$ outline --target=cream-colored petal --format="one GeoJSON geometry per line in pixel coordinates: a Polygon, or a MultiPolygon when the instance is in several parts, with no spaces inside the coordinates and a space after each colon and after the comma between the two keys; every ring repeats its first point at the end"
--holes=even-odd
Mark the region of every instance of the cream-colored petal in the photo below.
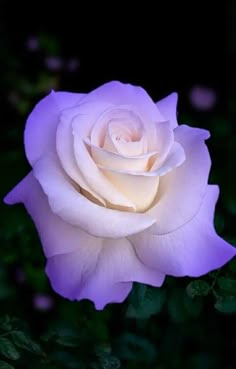
{"type": "Polygon", "coordinates": [[[57,128],[56,137],[56,149],[62,166],[65,171],[70,177],[72,179],[81,187],[88,192],[101,204],[105,206],[105,202],[103,198],[96,193],[89,185],[86,181],[81,172],[76,162],[74,154],[73,145],[73,138],[71,122],[70,120],[61,120],[57,128]]]}
{"type": "Polygon", "coordinates": [[[104,175],[98,167],[90,155],[87,148],[85,144],[76,130],[73,131],[74,137],[74,151],[77,164],[80,169],[82,174],[86,181],[94,191],[110,203],[116,206],[124,207],[130,209],[131,211],[135,211],[135,207],[131,200],[125,197],[104,175]]]}
{"type": "Polygon", "coordinates": [[[116,170],[139,171],[144,172],[148,170],[150,158],[156,156],[156,152],[151,152],[146,154],[130,157],[126,157],[116,153],[108,151],[103,148],[100,148],[92,145],[89,140],[85,140],[85,142],[91,151],[91,155],[93,159],[97,165],[107,169],[116,170]]]}
{"type": "Polygon", "coordinates": [[[135,213],[108,209],[98,205],[90,201],[78,192],[72,185],[63,172],[56,157],[51,155],[42,158],[35,163],[34,170],[34,174],[41,185],[48,199],[52,211],[68,223],[79,227],[86,232],[96,237],[111,238],[119,238],[136,233],[148,228],[156,222],[156,219],[145,214],[135,213]]]}
{"type": "Polygon", "coordinates": [[[132,201],[136,207],[136,212],[142,212],[148,209],[152,203],[156,196],[158,188],[159,181],[159,177],[155,176],[135,175],[119,172],[108,170],[104,168],[102,170],[107,177],[119,190],[122,193],[132,201]]]}
{"type": "Polygon", "coordinates": [[[184,162],[186,158],[184,150],[182,146],[178,142],[174,142],[167,156],[164,161],[160,163],[159,157],[157,156],[155,161],[151,169],[150,168],[150,173],[152,173],[159,176],[162,176],[166,174],[175,168],[179,166],[184,162]]]}

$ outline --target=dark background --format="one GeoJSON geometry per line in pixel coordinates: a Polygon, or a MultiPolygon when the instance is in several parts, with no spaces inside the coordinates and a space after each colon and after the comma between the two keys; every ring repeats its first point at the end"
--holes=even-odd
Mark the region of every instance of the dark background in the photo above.
{"type": "MultiPolygon", "coordinates": [[[[210,129],[212,137],[208,144],[213,163],[210,182],[220,184],[221,193],[216,212],[216,227],[221,236],[236,245],[235,225],[236,203],[235,191],[236,53],[236,1],[220,2],[191,2],[189,6],[183,4],[159,3],[128,6],[117,2],[111,3],[102,11],[101,4],[88,3],[88,9],[83,9],[82,3],[19,3],[1,1],[0,26],[1,157],[1,198],[30,170],[24,155],[23,140],[23,131],[26,118],[36,102],[52,89],[79,92],[87,92],[108,81],[115,80],[140,85],[145,88],[155,101],[174,91],[179,93],[179,122],[210,129]],[[213,102],[203,109],[207,94],[213,95],[213,102]],[[36,47],[30,47],[30,40],[36,40],[36,47]],[[191,97],[197,86],[198,98],[191,97]]],[[[128,300],[124,304],[108,306],[103,312],[96,312],[91,303],[85,301],[72,303],[54,294],[44,274],[45,261],[34,226],[21,205],[13,208],[1,205],[0,288],[0,368],[46,368],[50,369],[71,368],[112,368],[203,369],[232,369],[236,367],[236,264],[234,260],[220,270],[203,277],[199,280],[168,278],[161,290],[136,285],[128,300]]]]}

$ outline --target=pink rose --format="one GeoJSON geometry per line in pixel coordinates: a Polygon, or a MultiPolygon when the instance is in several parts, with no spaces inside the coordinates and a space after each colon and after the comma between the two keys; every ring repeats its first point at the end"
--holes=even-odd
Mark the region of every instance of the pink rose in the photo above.
{"type": "Polygon", "coordinates": [[[107,303],[123,301],[129,293],[134,281],[145,283],[154,286],[161,286],[166,275],[179,276],[199,276],[223,265],[235,255],[236,250],[217,235],[213,225],[214,208],[219,194],[218,186],[207,184],[211,161],[204,141],[210,136],[207,131],[185,125],[178,126],[176,118],[177,95],[173,94],[155,104],[142,88],[117,82],[110,82],[87,94],[54,92],[39,102],[28,118],[25,131],[25,148],[32,170],[4,199],[7,204],[23,203],[34,221],[40,236],[47,259],[46,272],[55,291],[72,300],[89,299],[93,301],[97,309],[102,309],[107,303]]]}

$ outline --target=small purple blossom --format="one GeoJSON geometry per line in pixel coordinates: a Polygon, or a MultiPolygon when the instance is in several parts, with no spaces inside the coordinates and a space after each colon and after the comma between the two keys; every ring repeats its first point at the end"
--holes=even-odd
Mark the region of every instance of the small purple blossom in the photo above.
{"type": "Polygon", "coordinates": [[[41,311],[46,311],[51,310],[54,304],[52,297],[46,294],[38,293],[39,294],[35,294],[33,298],[33,304],[35,309],[41,311]]]}
{"type": "Polygon", "coordinates": [[[217,100],[217,96],[215,91],[213,88],[197,85],[193,86],[190,92],[189,97],[191,103],[194,108],[200,111],[207,111],[213,109],[215,105],[217,100]]]}
{"type": "Polygon", "coordinates": [[[60,57],[56,56],[49,56],[45,58],[45,64],[48,69],[52,71],[58,71],[62,69],[63,65],[63,61],[60,57]]]}
{"type": "Polygon", "coordinates": [[[19,267],[17,267],[15,271],[15,277],[18,284],[23,284],[25,281],[25,275],[23,270],[19,267]]]}
{"type": "Polygon", "coordinates": [[[29,51],[33,52],[38,50],[39,48],[39,41],[37,37],[35,36],[29,36],[29,37],[26,41],[26,47],[29,51]]]}
{"type": "Polygon", "coordinates": [[[80,64],[79,60],[75,58],[70,58],[72,59],[69,59],[66,65],[66,69],[70,72],[74,72],[78,69],[80,64]]]}

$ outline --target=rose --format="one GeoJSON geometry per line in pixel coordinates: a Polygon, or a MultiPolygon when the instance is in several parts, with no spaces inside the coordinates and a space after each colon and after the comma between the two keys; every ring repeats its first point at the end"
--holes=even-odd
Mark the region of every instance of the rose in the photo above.
{"type": "Polygon", "coordinates": [[[213,225],[214,208],[218,195],[218,186],[208,185],[208,176],[210,168],[210,157],[204,141],[210,134],[205,130],[177,124],[176,115],[177,95],[173,94],[155,104],[142,88],[111,81],[88,94],[53,92],[39,103],[28,118],[25,131],[25,148],[32,170],[4,199],[7,204],[22,202],[35,222],[47,259],[46,272],[54,289],[63,296],[72,300],[89,299],[93,301],[97,309],[102,309],[107,303],[124,301],[131,289],[133,280],[155,286],[161,286],[166,275],[181,276],[199,276],[221,266],[235,255],[235,249],[216,234],[213,225]]]}

